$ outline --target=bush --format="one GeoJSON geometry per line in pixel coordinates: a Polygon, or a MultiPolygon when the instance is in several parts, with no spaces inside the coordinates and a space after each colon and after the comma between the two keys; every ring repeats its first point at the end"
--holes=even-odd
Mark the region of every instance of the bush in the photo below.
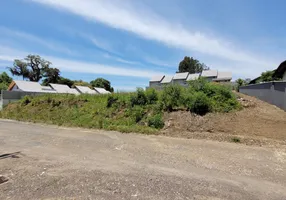
{"type": "Polygon", "coordinates": [[[207,95],[202,92],[198,92],[194,94],[190,102],[189,103],[188,109],[192,112],[197,114],[200,115],[204,115],[211,111],[211,102],[207,95]]]}
{"type": "Polygon", "coordinates": [[[155,115],[151,117],[148,118],[148,126],[154,128],[158,129],[162,129],[164,126],[165,125],[163,120],[162,119],[162,115],[158,114],[156,115],[155,115]]]}
{"type": "Polygon", "coordinates": [[[154,88],[150,88],[146,90],[145,95],[146,93],[147,103],[150,104],[155,104],[158,100],[158,95],[155,89],[154,88]]]}
{"type": "Polygon", "coordinates": [[[168,86],[167,86],[163,89],[161,97],[161,101],[163,105],[163,109],[168,111],[172,111],[175,107],[179,106],[179,104],[181,100],[182,96],[181,93],[182,87],[178,85],[170,85],[168,86]]]}
{"type": "Polygon", "coordinates": [[[138,88],[135,94],[131,95],[130,100],[130,102],[132,107],[136,105],[146,105],[147,103],[147,98],[143,89],[142,88],[138,88]]]}
{"type": "Polygon", "coordinates": [[[31,97],[29,96],[24,96],[21,100],[21,105],[24,106],[29,105],[27,104],[31,103],[31,97]]]}
{"type": "Polygon", "coordinates": [[[145,110],[143,108],[139,106],[135,106],[135,107],[126,110],[126,116],[128,116],[132,118],[136,123],[140,122],[143,118],[145,114],[145,110]]]}
{"type": "Polygon", "coordinates": [[[107,106],[105,107],[109,108],[113,106],[112,105],[118,101],[118,97],[112,96],[108,96],[107,102],[107,106]]]}
{"type": "Polygon", "coordinates": [[[233,137],[232,139],[231,137],[231,141],[235,143],[240,143],[241,141],[241,139],[237,137],[233,137]]]}

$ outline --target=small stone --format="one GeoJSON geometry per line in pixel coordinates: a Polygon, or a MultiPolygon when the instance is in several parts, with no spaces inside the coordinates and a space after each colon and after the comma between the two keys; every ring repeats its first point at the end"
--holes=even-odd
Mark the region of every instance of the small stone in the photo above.
{"type": "Polygon", "coordinates": [[[0,184],[4,183],[8,181],[8,178],[5,177],[0,175],[0,184]]]}

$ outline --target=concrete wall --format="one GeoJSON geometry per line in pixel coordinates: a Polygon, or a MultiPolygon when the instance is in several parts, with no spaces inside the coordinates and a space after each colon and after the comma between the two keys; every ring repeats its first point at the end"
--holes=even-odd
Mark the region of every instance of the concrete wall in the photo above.
{"type": "Polygon", "coordinates": [[[239,88],[239,92],[240,92],[247,95],[257,97],[257,98],[274,105],[286,111],[286,82],[268,82],[266,83],[256,84],[245,86],[239,88]]]}
{"type": "Polygon", "coordinates": [[[0,102],[0,110],[4,108],[3,107],[12,102],[19,100],[25,96],[33,96],[38,95],[45,94],[47,93],[36,93],[30,92],[14,91],[7,91],[3,90],[1,91],[0,102]]]}

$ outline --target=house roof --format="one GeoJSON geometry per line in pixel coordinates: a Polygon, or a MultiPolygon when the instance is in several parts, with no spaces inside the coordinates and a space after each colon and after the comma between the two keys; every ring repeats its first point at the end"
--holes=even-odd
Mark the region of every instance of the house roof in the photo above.
{"type": "Polygon", "coordinates": [[[10,91],[15,87],[13,86],[17,86],[19,91],[20,90],[26,92],[36,92],[49,93],[53,93],[57,92],[48,86],[42,86],[37,82],[25,81],[15,80],[9,85],[8,90],[9,91],[10,91]]]}
{"type": "Polygon", "coordinates": [[[197,73],[193,74],[189,74],[187,78],[187,81],[195,80],[199,78],[200,77],[200,73],[197,73]]]}
{"type": "Polygon", "coordinates": [[[80,94],[77,89],[73,88],[70,88],[70,92],[69,90],[70,93],[68,94],[73,94],[77,95],[80,94]]]}
{"type": "Polygon", "coordinates": [[[170,83],[172,81],[173,77],[171,76],[165,76],[163,80],[162,79],[161,83],[170,83]]]}
{"type": "Polygon", "coordinates": [[[232,78],[232,73],[230,72],[221,72],[219,71],[216,79],[214,79],[214,81],[227,80],[231,80],[232,78]]]}
{"type": "Polygon", "coordinates": [[[189,72],[184,72],[182,73],[176,73],[173,78],[173,80],[186,80],[189,74],[189,72]]]}
{"type": "Polygon", "coordinates": [[[86,86],[75,86],[77,90],[81,93],[90,94],[96,94],[98,93],[94,90],[93,90],[86,86]]]}
{"type": "Polygon", "coordinates": [[[201,76],[204,77],[217,77],[218,73],[218,71],[216,70],[204,70],[203,72],[202,70],[201,76]]]}
{"type": "Polygon", "coordinates": [[[100,94],[109,94],[111,93],[103,88],[94,87],[95,91],[100,94]]]}
{"type": "Polygon", "coordinates": [[[161,82],[165,76],[166,75],[161,75],[159,76],[155,76],[151,78],[150,82],[161,82]]]}
{"type": "Polygon", "coordinates": [[[75,94],[79,94],[79,92],[75,89],[73,89],[66,85],[60,84],[50,84],[51,87],[55,90],[56,90],[57,93],[62,93],[75,94]]]}
{"type": "Polygon", "coordinates": [[[278,78],[282,78],[284,74],[286,71],[286,61],[285,61],[281,63],[275,71],[275,72],[273,76],[273,77],[278,78]]]}

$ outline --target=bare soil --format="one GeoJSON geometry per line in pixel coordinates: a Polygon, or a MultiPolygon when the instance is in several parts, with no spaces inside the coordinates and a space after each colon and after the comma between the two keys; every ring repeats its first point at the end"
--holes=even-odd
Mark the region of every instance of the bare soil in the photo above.
{"type": "Polygon", "coordinates": [[[241,143],[261,145],[271,145],[282,144],[286,145],[286,112],[273,105],[271,105],[258,99],[241,94],[238,94],[241,102],[243,106],[242,110],[225,114],[226,113],[211,113],[204,116],[198,116],[186,111],[179,111],[165,114],[166,125],[162,133],[163,134],[168,136],[201,139],[209,139],[221,141],[231,141],[235,138],[239,138],[241,143]]]}

